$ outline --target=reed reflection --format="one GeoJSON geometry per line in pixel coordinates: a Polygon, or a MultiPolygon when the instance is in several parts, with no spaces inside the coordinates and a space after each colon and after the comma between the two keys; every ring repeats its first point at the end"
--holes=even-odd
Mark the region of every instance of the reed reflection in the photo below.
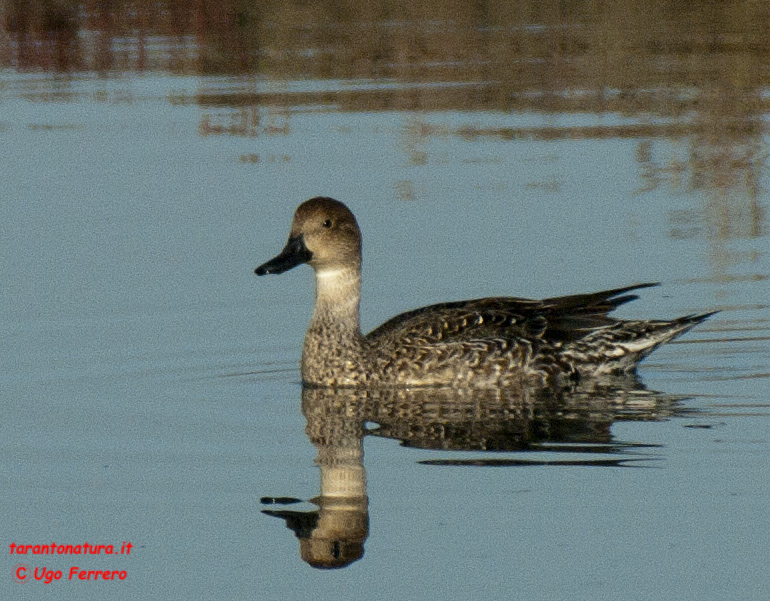
{"type": "MultiPolygon", "coordinates": [[[[273,0],[257,3],[235,0],[212,3],[177,0],[136,0],[119,4],[88,0],[8,0],[0,5],[0,67],[65,74],[92,72],[103,75],[152,72],[229,76],[227,86],[201,77],[200,90],[191,98],[170,97],[170,103],[198,103],[202,108],[200,135],[288,135],[294,110],[372,111],[516,112],[540,115],[611,116],[567,125],[481,127],[473,123],[440,126],[417,123],[406,132],[412,147],[424,138],[455,136],[470,141],[484,136],[512,140],[639,139],[640,192],[662,185],[714,191],[714,201],[681,227],[682,214],[672,215],[672,237],[709,228],[709,235],[737,237],[766,235],[766,211],[758,197],[767,154],[765,148],[768,72],[765,67],[770,50],[770,4],[725,2],[699,6],[665,0],[563,5],[557,2],[490,2],[479,6],[456,0],[418,3],[394,0],[360,4],[342,0],[300,5],[273,0]]],[[[717,270],[726,250],[715,248],[717,270]]],[[[417,164],[429,162],[432,157],[419,155],[417,164]]]]}
{"type": "MultiPolygon", "coordinates": [[[[565,466],[630,467],[638,461],[649,461],[643,446],[614,440],[610,427],[617,421],[638,420],[658,421],[683,412],[678,398],[648,391],[633,376],[605,380],[589,389],[558,391],[538,388],[476,389],[392,389],[374,390],[305,388],[302,392],[302,411],[307,421],[306,433],[317,450],[316,463],[320,470],[320,494],[308,501],[318,507],[314,510],[266,509],[262,513],[283,519],[300,541],[300,557],[315,568],[340,568],[363,558],[369,522],[363,442],[367,435],[399,440],[403,446],[449,452],[445,458],[421,462],[430,465],[504,466],[560,465],[565,466]],[[500,455],[494,453],[527,451],[585,453],[584,459],[529,460],[519,455],[500,455]],[[478,451],[472,458],[450,456],[458,451],[478,451]]],[[[263,497],[262,502],[268,505],[291,505],[301,501],[290,497],[263,497]]]]}
{"type": "Polygon", "coordinates": [[[340,110],[366,111],[387,110],[533,111],[546,114],[612,114],[635,120],[625,124],[491,131],[462,130],[461,135],[534,136],[542,139],[588,137],[676,138],[694,134],[692,185],[756,182],[758,171],[748,170],[757,157],[755,137],[765,129],[761,117],[767,110],[765,58],[770,54],[770,6],[762,3],[714,3],[702,8],[665,0],[565,6],[555,2],[488,3],[482,8],[457,0],[418,3],[395,0],[361,4],[340,0],[301,6],[274,0],[257,3],[235,0],[212,3],[177,0],[137,0],[118,4],[95,1],[9,0],[0,5],[0,66],[65,73],[92,71],[105,74],[155,71],[201,75],[237,75],[253,85],[224,95],[202,88],[199,102],[292,107],[334,105],[340,110]],[[335,89],[272,90],[261,82],[326,81],[362,83],[335,89]],[[375,81],[410,85],[372,86],[375,81]]]}

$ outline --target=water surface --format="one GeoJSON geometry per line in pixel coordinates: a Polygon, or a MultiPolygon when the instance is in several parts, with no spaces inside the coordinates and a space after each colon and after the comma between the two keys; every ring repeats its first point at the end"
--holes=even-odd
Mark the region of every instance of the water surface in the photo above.
{"type": "Polygon", "coordinates": [[[767,156],[768,13],[764,6],[732,3],[682,8],[665,2],[619,2],[612,6],[490,3],[481,9],[450,1],[437,4],[386,2],[353,9],[340,2],[312,6],[133,2],[108,11],[99,3],[4,3],[0,15],[0,172],[3,178],[0,292],[3,519],[4,544],[134,544],[129,557],[6,556],[0,584],[9,598],[60,599],[358,598],[365,596],[520,599],[766,599],[770,587],[765,564],[770,482],[768,430],[770,369],[767,156]],[[313,298],[310,269],[257,280],[252,269],[278,252],[285,241],[293,208],[318,193],[341,199],[355,211],[364,235],[363,327],[369,330],[398,312],[435,302],[491,295],[552,296],[661,280],[617,313],[625,318],[664,317],[717,309],[722,313],[643,363],[638,380],[558,399],[511,393],[430,395],[302,394],[297,366],[313,298]],[[11,574],[17,563],[63,570],[63,581],[17,583],[11,574]],[[70,566],[126,570],[120,582],[67,582],[70,566]],[[315,569],[326,560],[338,570],[315,569]]]}

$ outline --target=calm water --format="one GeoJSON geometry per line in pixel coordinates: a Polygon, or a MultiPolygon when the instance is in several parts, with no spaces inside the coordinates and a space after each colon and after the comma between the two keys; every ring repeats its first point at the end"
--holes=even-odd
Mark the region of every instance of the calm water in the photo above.
{"type": "Polygon", "coordinates": [[[766,562],[770,517],[770,260],[768,256],[768,82],[770,10],[762,6],[618,2],[611,7],[522,2],[466,9],[466,3],[375,3],[351,12],[342,2],[309,7],[229,1],[207,9],[204,3],[132,2],[108,12],[95,2],[0,3],[0,251],[0,375],[3,544],[113,544],[117,555],[7,555],[0,574],[4,599],[468,599],[767,599],[770,591],[766,562]],[[488,295],[555,296],[648,281],[663,282],[617,312],[623,317],[667,317],[719,308],[722,313],[643,363],[639,382],[557,398],[513,391],[375,394],[303,392],[296,367],[313,300],[310,268],[257,280],[252,269],[281,250],[295,205],[318,193],[336,197],[354,209],[364,234],[363,326],[368,330],[399,311],[435,302],[488,295]],[[127,572],[123,582],[68,581],[70,567],[127,572]],[[34,568],[62,571],[61,581],[35,581],[34,568]],[[14,581],[18,564],[29,567],[27,583],[14,581]]]}

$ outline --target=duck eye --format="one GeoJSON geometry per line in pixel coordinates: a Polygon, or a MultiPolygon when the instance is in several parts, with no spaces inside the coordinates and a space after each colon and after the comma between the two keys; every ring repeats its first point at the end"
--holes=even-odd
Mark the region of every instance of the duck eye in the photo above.
{"type": "Polygon", "coordinates": [[[323,227],[328,229],[332,227],[333,223],[331,219],[326,219],[322,224],[323,227]]]}

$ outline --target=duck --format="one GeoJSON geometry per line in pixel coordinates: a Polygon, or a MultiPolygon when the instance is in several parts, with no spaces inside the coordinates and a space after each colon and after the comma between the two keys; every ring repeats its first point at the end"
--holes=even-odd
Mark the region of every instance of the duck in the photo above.
{"type": "Polygon", "coordinates": [[[308,264],[315,272],[315,305],[302,347],[301,376],[303,386],[330,388],[501,386],[519,385],[564,386],[605,375],[634,373],[639,362],[663,344],[675,339],[717,312],[691,314],[671,320],[620,320],[607,315],[619,306],[638,298],[634,292],[660,283],[641,283],[597,292],[556,297],[539,300],[515,297],[492,297],[440,303],[411,310],[395,316],[365,335],[360,326],[362,235],[355,216],[343,202],[320,195],[301,203],[295,211],[288,240],[279,254],[255,269],[256,275],[281,274],[301,264],[308,264]]]}

